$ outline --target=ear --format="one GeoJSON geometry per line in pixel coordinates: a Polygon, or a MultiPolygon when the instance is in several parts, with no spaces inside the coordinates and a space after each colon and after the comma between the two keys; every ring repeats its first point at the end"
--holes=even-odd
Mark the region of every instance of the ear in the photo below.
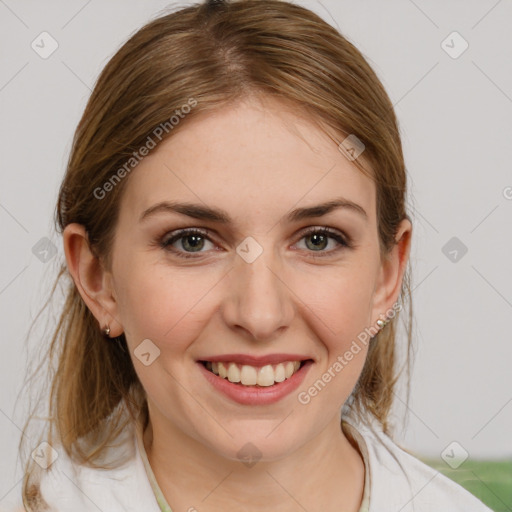
{"type": "Polygon", "coordinates": [[[63,233],[64,250],[68,269],[82,298],[91,312],[98,321],[100,330],[110,326],[110,337],[119,336],[123,331],[122,325],[118,318],[118,309],[114,289],[112,285],[112,274],[103,268],[103,264],[91,249],[87,233],[83,225],[73,223],[66,226],[63,233]]]}
{"type": "Polygon", "coordinates": [[[374,292],[372,314],[372,326],[380,318],[384,319],[387,312],[392,309],[399,296],[406,267],[409,257],[411,244],[412,224],[408,219],[403,219],[399,225],[395,239],[395,245],[392,249],[386,256],[382,258],[379,274],[374,292]]]}

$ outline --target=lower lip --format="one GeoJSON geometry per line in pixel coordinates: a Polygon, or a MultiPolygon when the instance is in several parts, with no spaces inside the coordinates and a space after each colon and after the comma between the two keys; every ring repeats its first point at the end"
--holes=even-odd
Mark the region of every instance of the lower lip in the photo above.
{"type": "Polygon", "coordinates": [[[303,380],[306,374],[313,363],[312,361],[308,361],[302,365],[300,369],[289,378],[282,382],[267,387],[253,386],[246,386],[239,384],[232,383],[226,379],[221,377],[206,369],[202,363],[198,362],[197,363],[205,378],[219,391],[234,401],[244,405],[265,405],[275,403],[296,390],[303,380]]]}

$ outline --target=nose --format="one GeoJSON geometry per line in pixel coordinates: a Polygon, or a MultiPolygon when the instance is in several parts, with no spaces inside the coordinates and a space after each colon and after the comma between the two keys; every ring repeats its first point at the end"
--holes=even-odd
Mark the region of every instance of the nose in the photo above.
{"type": "Polygon", "coordinates": [[[269,341],[280,335],[289,326],[294,315],[293,293],[290,289],[280,265],[277,260],[266,255],[266,250],[251,264],[238,257],[235,267],[229,274],[229,281],[226,287],[227,291],[222,310],[225,323],[232,329],[244,332],[248,338],[258,341],[269,341]]]}

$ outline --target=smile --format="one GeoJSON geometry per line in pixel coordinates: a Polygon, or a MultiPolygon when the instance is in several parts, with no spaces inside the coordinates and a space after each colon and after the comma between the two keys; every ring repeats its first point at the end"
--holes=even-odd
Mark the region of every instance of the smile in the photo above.
{"type": "Polygon", "coordinates": [[[267,387],[284,381],[292,377],[300,368],[305,361],[288,361],[273,365],[269,364],[259,367],[245,364],[243,365],[232,362],[219,362],[203,361],[202,363],[207,370],[232,383],[237,383],[244,386],[256,386],[267,387]]]}
{"type": "Polygon", "coordinates": [[[213,390],[225,397],[240,404],[256,406],[269,405],[278,402],[296,391],[303,381],[309,370],[314,365],[314,360],[298,354],[276,354],[260,357],[237,354],[226,355],[220,356],[213,356],[202,358],[196,361],[197,366],[213,390]]]}

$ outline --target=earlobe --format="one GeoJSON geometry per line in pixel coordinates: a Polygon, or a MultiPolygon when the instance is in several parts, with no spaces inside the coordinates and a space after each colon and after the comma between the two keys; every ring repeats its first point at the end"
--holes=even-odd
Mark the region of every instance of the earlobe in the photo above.
{"type": "Polygon", "coordinates": [[[63,239],[64,249],[68,270],[82,298],[89,309],[98,321],[99,327],[102,331],[108,326],[110,338],[118,336],[123,332],[122,325],[118,319],[117,305],[110,272],[105,269],[100,260],[94,253],[90,246],[87,232],[83,226],[75,222],[66,226],[63,232],[63,239]]]}
{"type": "Polygon", "coordinates": [[[404,219],[400,224],[395,239],[395,245],[391,250],[387,257],[382,259],[379,277],[375,292],[373,305],[372,318],[374,324],[378,318],[384,318],[389,311],[393,310],[393,305],[397,302],[402,287],[402,283],[410,252],[412,229],[412,224],[408,219],[404,219]]]}

